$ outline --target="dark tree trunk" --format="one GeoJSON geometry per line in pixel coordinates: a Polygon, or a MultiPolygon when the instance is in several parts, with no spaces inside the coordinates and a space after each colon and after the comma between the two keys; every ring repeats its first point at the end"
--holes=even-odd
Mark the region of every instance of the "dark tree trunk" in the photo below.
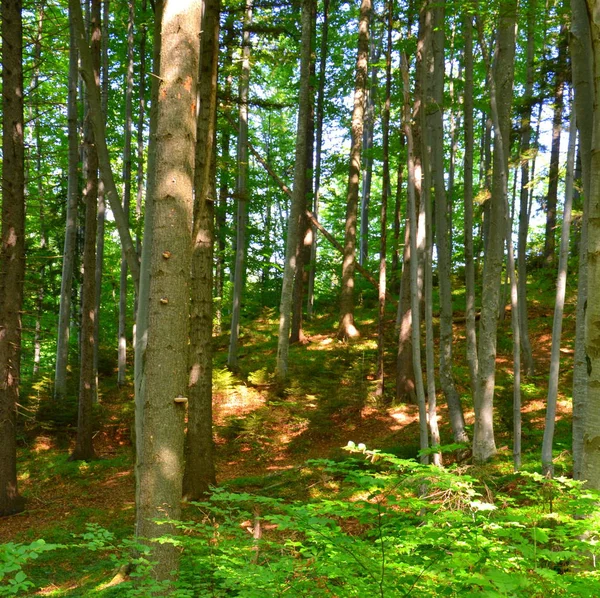
{"type": "Polygon", "coordinates": [[[2,173],[2,243],[0,260],[0,517],[20,512],[24,507],[24,499],[18,494],[16,460],[16,412],[19,393],[21,345],[21,313],[23,302],[23,285],[25,270],[25,239],[24,151],[23,78],[22,54],[23,50],[22,21],[22,0],[3,0],[1,4],[2,16],[2,82],[3,86],[2,103],[3,166],[2,173]]]}

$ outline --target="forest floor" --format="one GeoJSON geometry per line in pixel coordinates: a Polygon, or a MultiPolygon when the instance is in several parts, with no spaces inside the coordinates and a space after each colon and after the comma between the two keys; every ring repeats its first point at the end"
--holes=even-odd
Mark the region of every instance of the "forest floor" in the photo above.
{"type": "MultiPolygon", "coordinates": [[[[277,343],[275,310],[265,309],[256,317],[241,323],[240,372],[234,375],[224,367],[228,334],[217,336],[214,381],[217,475],[219,483],[233,489],[259,493],[278,486],[280,495],[300,500],[309,491],[293,473],[308,459],[341,456],[343,446],[352,441],[405,458],[416,458],[419,442],[417,406],[393,403],[395,363],[394,313],[388,313],[388,352],[386,356],[386,392],[383,400],[374,398],[376,358],[376,310],[362,305],[356,312],[361,338],[349,344],[336,341],[336,319],[322,316],[304,324],[309,343],[291,348],[289,382],[282,393],[271,384],[277,343]]],[[[28,543],[40,538],[51,543],[72,543],[94,524],[110,531],[118,540],[132,536],[135,503],[132,443],[133,397],[132,385],[118,389],[112,375],[101,380],[100,426],[94,441],[99,460],[88,463],[67,461],[72,434],[58,436],[38,426],[24,431],[19,452],[19,484],[28,506],[23,513],[0,521],[0,542],[28,543]]],[[[551,338],[552,308],[542,303],[541,296],[530,301],[530,326],[537,373],[523,381],[523,444],[527,459],[538,460],[543,430],[551,338]]],[[[36,588],[30,595],[83,596],[96,592],[115,570],[109,558],[84,549],[73,548],[66,561],[42,555],[28,573],[36,588]]],[[[508,468],[512,460],[512,353],[509,309],[505,320],[500,323],[496,404],[497,462],[508,468]]],[[[570,471],[570,417],[575,306],[573,301],[565,309],[559,402],[554,462],[558,474],[570,471]]],[[[455,376],[470,432],[474,421],[464,354],[464,318],[456,312],[455,376]]],[[[438,397],[442,445],[453,442],[442,396],[438,397]]]]}

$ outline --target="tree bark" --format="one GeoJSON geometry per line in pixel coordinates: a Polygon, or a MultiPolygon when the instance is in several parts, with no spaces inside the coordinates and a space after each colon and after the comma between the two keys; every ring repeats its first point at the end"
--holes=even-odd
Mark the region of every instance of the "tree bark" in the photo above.
{"type": "Polygon", "coordinates": [[[354,274],[356,267],[356,248],[358,199],[361,164],[362,138],[363,133],[369,47],[369,23],[372,6],[371,0],[362,0],[360,10],[358,48],[351,137],[350,164],[347,193],[344,250],[342,269],[342,283],[340,307],[340,322],[337,335],[340,340],[346,340],[358,337],[359,333],[354,324],[354,274]]]}
{"type": "Polygon", "coordinates": [[[215,137],[220,0],[204,0],[204,12],[202,20],[201,54],[199,80],[199,109],[196,148],[194,221],[190,311],[189,380],[189,404],[185,470],[183,482],[183,497],[187,500],[202,500],[216,480],[212,426],[212,361],[213,353],[212,340],[214,229],[215,173],[214,155],[215,137]]]}
{"type": "Polygon", "coordinates": [[[284,270],[281,295],[276,370],[276,375],[279,381],[283,382],[287,378],[290,323],[294,277],[300,274],[297,270],[297,261],[300,250],[299,235],[302,218],[302,206],[306,204],[305,196],[308,188],[307,171],[308,160],[307,145],[311,106],[310,91],[310,69],[311,55],[313,0],[302,0],[302,35],[300,75],[299,107],[295,155],[294,185],[289,214],[284,270]]]}
{"type": "Polygon", "coordinates": [[[576,126],[576,114],[573,109],[570,121],[570,126],[565,185],[565,201],[564,205],[556,293],[556,299],[553,323],[551,357],[544,434],[542,446],[542,473],[548,477],[552,477],[554,473],[552,450],[553,446],[558,390],[560,359],[560,347],[566,288],[569,247],[569,237],[570,231],[574,181],[574,167],[577,131],[576,126]]]}
{"type": "Polygon", "coordinates": [[[67,392],[67,372],[71,315],[71,305],[74,265],[75,264],[78,202],[79,192],[78,170],[79,162],[79,140],[77,122],[77,84],[78,74],[77,65],[78,61],[74,27],[72,19],[69,26],[70,38],[68,92],[67,101],[68,169],[67,203],[65,235],[63,257],[57,338],[57,348],[55,370],[54,391],[53,395],[55,400],[59,401],[64,398],[67,392]]]}
{"type": "Polygon", "coordinates": [[[592,129],[588,124],[589,115],[593,114],[594,99],[593,74],[593,54],[589,19],[585,0],[571,0],[571,11],[572,15],[570,44],[572,63],[572,76],[575,95],[575,108],[579,125],[579,143],[581,159],[584,202],[579,248],[578,277],[574,365],[573,382],[573,477],[577,480],[581,479],[582,471],[583,445],[585,417],[585,410],[587,402],[587,362],[585,348],[585,308],[587,297],[587,247],[591,165],[592,129]]]}
{"type": "Polygon", "coordinates": [[[2,36],[2,154],[3,158],[2,179],[2,244],[0,258],[0,439],[0,517],[20,512],[24,509],[25,502],[18,492],[17,479],[16,432],[17,406],[19,395],[21,344],[21,312],[23,304],[23,288],[25,269],[25,222],[23,76],[23,47],[22,0],[2,0],[0,7],[2,12],[1,32],[2,36]]]}
{"type": "Polygon", "coordinates": [[[161,17],[161,41],[154,168],[149,170],[153,195],[147,197],[152,206],[152,232],[151,245],[141,269],[149,271],[149,290],[147,304],[148,323],[141,394],[137,403],[142,421],[137,453],[136,536],[150,543],[154,577],[159,580],[170,579],[178,566],[179,548],[171,543],[163,543],[155,541],[176,531],[172,524],[159,525],[156,519],[178,520],[181,510],[185,413],[188,389],[188,371],[186,353],[189,331],[190,276],[191,269],[194,168],[195,160],[197,84],[199,71],[201,3],[197,0],[166,0],[161,17]]]}
{"type": "MultiPolygon", "coordinates": [[[[319,213],[319,200],[321,175],[323,127],[324,113],[325,87],[326,67],[328,47],[328,36],[330,0],[323,0],[323,20],[319,58],[319,67],[317,100],[315,120],[315,148],[314,193],[313,213],[318,219],[319,213]]],[[[307,306],[307,317],[309,321],[312,316],[314,307],[314,287],[316,272],[317,250],[317,240],[316,227],[313,227],[310,261],[308,275],[307,306]]]]}
{"type": "Polygon", "coordinates": [[[85,82],[90,108],[90,124],[93,130],[95,142],[97,147],[99,166],[109,204],[114,216],[121,243],[127,257],[128,266],[132,275],[135,288],[139,288],[140,269],[136,249],[131,236],[127,219],[121,205],[112,170],[106,139],[104,119],[102,115],[101,101],[98,81],[95,78],[90,49],[86,37],[80,0],[69,0],[69,8],[70,18],[75,28],[77,42],[81,63],[81,75],[85,82]]]}
{"type": "MultiPolygon", "coordinates": [[[[85,215],[85,231],[83,257],[83,278],[81,296],[80,370],[77,433],[75,447],[69,460],[91,460],[96,458],[93,442],[93,407],[96,396],[96,378],[94,368],[95,323],[97,315],[96,306],[96,255],[98,188],[98,157],[94,133],[89,121],[91,106],[87,105],[84,129],[84,147],[86,168],[84,193],[85,215]]],[[[97,85],[100,79],[101,0],[92,0],[91,8],[90,31],[92,66],[97,85]]]]}
{"type": "Polygon", "coordinates": [[[493,422],[493,408],[498,314],[503,255],[503,246],[506,232],[507,182],[510,129],[510,115],[513,85],[517,7],[517,0],[505,0],[500,6],[495,57],[492,71],[480,21],[478,25],[481,49],[488,65],[488,80],[494,129],[494,143],[492,191],[490,202],[490,223],[482,281],[482,303],[478,352],[478,384],[475,400],[475,429],[473,445],[473,454],[476,462],[486,462],[496,453],[493,422]]]}
{"type": "Polygon", "coordinates": [[[242,60],[239,84],[239,103],[238,148],[237,158],[238,166],[238,174],[236,188],[236,196],[238,204],[236,223],[236,250],[235,257],[229,351],[227,363],[229,368],[235,371],[238,367],[238,344],[240,324],[241,305],[245,272],[247,214],[248,158],[247,152],[248,132],[248,101],[250,70],[250,33],[249,28],[252,22],[253,0],[246,0],[246,6],[242,47],[242,60]]]}

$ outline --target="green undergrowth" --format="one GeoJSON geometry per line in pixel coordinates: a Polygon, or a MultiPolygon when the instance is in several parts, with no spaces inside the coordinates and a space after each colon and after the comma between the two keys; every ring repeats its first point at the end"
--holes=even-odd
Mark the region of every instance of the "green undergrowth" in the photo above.
{"type": "MultiPolygon", "coordinates": [[[[580,484],[563,477],[550,480],[532,472],[514,474],[497,465],[490,485],[482,474],[491,468],[438,468],[348,443],[349,455],[338,461],[323,459],[309,461],[293,471],[263,481],[254,493],[230,486],[216,489],[209,500],[187,507],[184,521],[176,522],[180,535],[166,540],[176,542],[182,549],[180,576],[165,592],[176,597],[233,597],[254,598],[275,596],[340,597],[452,596],[469,597],[524,596],[530,597],[555,596],[597,597],[600,573],[594,566],[600,550],[600,496],[582,488],[580,484]],[[283,486],[301,483],[310,490],[304,501],[284,497],[283,486]]],[[[135,573],[107,588],[113,573],[132,561],[132,541],[96,524],[88,524],[83,532],[53,543],[5,544],[0,549],[0,596],[31,595],[41,584],[38,570],[51,553],[55,559],[78,563],[81,583],[74,587],[45,591],[45,595],[127,597],[152,595],[158,588],[147,573],[152,554],[137,552],[135,573]]]]}

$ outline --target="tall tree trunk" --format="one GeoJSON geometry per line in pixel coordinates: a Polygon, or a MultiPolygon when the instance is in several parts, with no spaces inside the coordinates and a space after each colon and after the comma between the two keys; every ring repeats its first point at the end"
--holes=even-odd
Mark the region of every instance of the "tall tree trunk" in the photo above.
{"type": "MultiPolygon", "coordinates": [[[[76,443],[69,460],[91,460],[96,457],[93,444],[93,406],[96,395],[96,383],[94,367],[94,351],[96,308],[96,254],[98,187],[98,158],[94,133],[88,121],[91,108],[88,104],[86,111],[87,116],[84,128],[84,149],[86,156],[84,161],[86,165],[84,194],[85,212],[85,232],[83,256],[83,277],[81,297],[80,373],[79,386],[79,404],[76,443]]],[[[101,0],[92,0],[91,9],[90,32],[92,62],[96,81],[99,86],[100,78],[101,0]]]]}
{"type": "MultiPolygon", "coordinates": [[[[313,213],[318,219],[319,213],[319,201],[321,174],[324,109],[326,67],[328,47],[328,36],[330,0],[323,0],[323,21],[321,33],[321,40],[319,58],[319,69],[317,99],[315,121],[315,147],[314,170],[314,188],[313,213]]],[[[307,308],[307,319],[312,317],[314,306],[314,287],[316,272],[317,250],[317,238],[316,229],[313,225],[311,252],[310,257],[310,265],[308,273],[307,308]]]]}
{"type": "Polygon", "coordinates": [[[387,217],[388,199],[391,191],[389,155],[389,132],[391,97],[391,83],[393,19],[393,0],[386,0],[387,22],[386,39],[385,72],[385,91],[382,115],[382,147],[383,151],[382,170],[382,188],[380,222],[379,288],[378,293],[378,324],[377,385],[375,394],[383,397],[385,388],[385,373],[384,369],[385,347],[385,311],[386,287],[387,217]]]}
{"type": "Polygon", "coordinates": [[[547,264],[555,263],[556,227],[557,220],[556,215],[557,208],[560,150],[560,144],[562,128],[562,116],[564,105],[564,89],[567,67],[567,30],[565,24],[561,28],[555,74],[555,91],[553,111],[551,155],[550,159],[548,193],[546,199],[546,221],[544,255],[544,259],[547,264]]]}
{"type": "Polygon", "coordinates": [[[573,386],[573,479],[582,479],[582,467],[588,373],[585,346],[585,308],[587,297],[587,253],[588,221],[590,193],[592,130],[587,120],[593,112],[594,103],[593,54],[589,19],[585,0],[571,0],[571,8],[572,18],[570,44],[572,63],[572,75],[575,94],[575,107],[577,115],[582,172],[584,203],[579,248],[578,278],[573,386]]]}
{"type": "Polygon", "coordinates": [[[554,317],[553,322],[551,356],[545,426],[542,447],[542,471],[545,476],[552,477],[554,472],[552,453],[555,425],[560,363],[560,345],[566,288],[569,246],[574,180],[574,167],[577,131],[576,126],[576,113],[573,109],[571,114],[565,185],[565,198],[561,236],[554,317]]]}
{"type": "MultiPolygon", "coordinates": [[[[130,0],[129,5],[127,31],[127,56],[125,82],[125,114],[123,160],[123,210],[128,221],[130,216],[131,190],[133,120],[132,116],[133,106],[134,43],[134,33],[135,3],[130,0]]],[[[126,382],[127,334],[127,262],[126,257],[122,251],[119,294],[118,358],[118,372],[117,381],[119,386],[123,386],[126,382]]],[[[140,161],[142,156],[137,157],[140,161]]]]}
{"type": "Polygon", "coordinates": [[[427,117],[431,147],[431,156],[432,180],[435,190],[435,214],[438,278],[440,302],[440,382],[447,403],[451,425],[455,442],[468,442],[468,436],[466,432],[462,408],[458,393],[455,387],[452,371],[453,319],[451,278],[448,274],[452,271],[451,256],[450,229],[447,206],[447,198],[445,189],[443,112],[444,96],[444,4],[437,1],[432,8],[433,23],[432,40],[433,61],[432,92],[432,101],[427,110],[427,117]]]}
{"type": "Polygon", "coordinates": [[[529,208],[530,154],[532,129],[531,123],[533,104],[535,33],[537,0],[530,0],[527,10],[527,36],[526,79],[523,112],[521,116],[521,136],[520,143],[521,165],[520,199],[517,268],[518,274],[518,298],[520,309],[520,333],[524,373],[529,376],[533,375],[535,367],[529,335],[527,301],[527,280],[526,257],[527,238],[529,229],[529,208]]]}
{"type": "Polygon", "coordinates": [[[475,429],[472,454],[477,462],[486,462],[496,453],[493,423],[493,408],[498,314],[504,240],[506,229],[508,183],[507,178],[510,141],[510,116],[513,86],[517,6],[516,0],[504,0],[500,6],[495,57],[492,71],[480,21],[478,23],[481,50],[487,58],[488,74],[492,116],[494,123],[494,143],[492,195],[490,201],[490,224],[486,250],[482,284],[482,303],[478,352],[478,384],[475,399],[475,429]]]}
{"type": "Polygon", "coordinates": [[[113,214],[120,239],[127,258],[128,266],[132,275],[135,288],[139,287],[140,269],[136,248],[130,233],[129,224],[122,207],[113,174],[106,139],[105,124],[102,112],[99,82],[96,78],[89,45],[87,41],[80,0],[69,0],[69,12],[71,21],[74,25],[81,64],[81,75],[85,82],[90,109],[89,114],[90,125],[93,130],[98,156],[99,167],[109,204],[113,214]]]}
{"type": "Polygon", "coordinates": [[[359,333],[354,324],[354,277],[356,258],[357,215],[363,128],[364,124],[365,96],[366,91],[369,47],[369,23],[372,6],[371,0],[362,0],[360,10],[358,48],[351,137],[350,163],[347,194],[345,228],[344,252],[342,270],[342,283],[340,307],[340,322],[337,335],[339,339],[346,340],[358,337],[359,333]]]}
{"type": "MultiPolygon", "coordinates": [[[[165,0],[161,18],[161,51],[159,76],[154,168],[149,170],[153,195],[147,197],[152,206],[152,225],[151,248],[143,255],[148,259],[141,267],[149,272],[149,292],[147,296],[148,321],[141,395],[137,403],[142,421],[137,454],[136,537],[151,542],[152,575],[158,580],[169,579],[178,566],[179,548],[170,542],[162,543],[155,540],[175,531],[173,524],[159,525],[157,519],[178,520],[181,510],[185,414],[188,390],[188,371],[186,353],[189,331],[190,278],[192,255],[192,234],[194,170],[195,158],[197,85],[199,71],[201,4],[198,0],[179,1],[165,0]]],[[[147,300],[140,292],[140,308],[142,299],[147,300]]]]}
{"type": "Polygon", "coordinates": [[[23,305],[23,287],[25,271],[25,223],[23,78],[23,49],[22,0],[2,0],[0,5],[2,17],[1,31],[2,37],[2,117],[2,154],[3,158],[2,179],[2,244],[0,258],[0,438],[0,517],[20,512],[24,509],[25,500],[19,495],[17,484],[16,426],[17,405],[19,396],[21,346],[21,312],[23,305]]]}
{"type": "Polygon", "coordinates": [[[475,273],[473,231],[473,202],[474,198],[473,187],[474,120],[473,115],[474,108],[473,93],[473,24],[471,15],[467,13],[464,17],[464,57],[465,63],[464,100],[463,104],[464,112],[464,163],[463,167],[464,175],[464,232],[465,254],[466,331],[466,356],[469,367],[472,397],[475,395],[478,368],[475,305],[475,273]]]}
{"type": "Polygon", "coordinates": [[[69,69],[67,104],[68,168],[67,206],[60,296],[54,388],[54,399],[59,400],[64,398],[67,392],[67,372],[71,314],[71,305],[73,276],[76,253],[77,214],[78,208],[79,185],[78,176],[79,154],[79,145],[77,121],[77,98],[78,62],[77,51],[73,21],[71,19],[69,28],[70,34],[69,69]]]}
{"type": "Polygon", "coordinates": [[[183,484],[183,495],[186,500],[201,500],[216,481],[212,427],[212,345],[214,222],[215,178],[215,139],[220,0],[204,0],[204,12],[202,20],[201,54],[199,80],[199,109],[196,148],[196,160],[194,185],[195,193],[190,313],[189,378],[189,401],[186,463],[183,484]]]}
{"type": "MultiPolygon", "coordinates": [[[[418,288],[419,280],[417,259],[412,258],[410,264],[412,326],[411,330],[416,398],[419,410],[420,450],[427,449],[429,445],[428,438],[426,403],[421,367],[420,322],[419,305],[421,293],[418,288]]],[[[417,256],[417,236],[414,232],[417,228],[416,192],[417,182],[421,175],[419,169],[415,167],[413,131],[411,125],[408,65],[406,55],[402,52],[401,63],[403,82],[403,127],[407,142],[407,161],[408,171],[407,188],[409,220],[411,224],[410,247],[411,256],[417,256]]],[[[421,462],[429,463],[428,455],[421,455],[421,462]]]]}
{"type": "MultiPolygon", "coordinates": [[[[590,193],[588,222],[587,287],[587,300],[585,332],[585,344],[588,376],[587,393],[584,424],[581,478],[587,481],[589,487],[600,490],[600,342],[598,322],[600,318],[600,160],[600,107],[597,102],[600,95],[600,16],[596,2],[588,0],[587,4],[593,53],[593,77],[594,93],[593,126],[591,146],[590,175],[590,193]]],[[[590,120],[581,123],[582,127],[590,120]]]]}
{"type": "Polygon", "coordinates": [[[247,200],[248,172],[248,155],[247,151],[248,131],[248,101],[250,70],[250,33],[249,28],[252,22],[253,0],[246,0],[246,6],[242,47],[242,61],[239,82],[239,109],[238,150],[237,154],[238,172],[236,188],[237,211],[236,226],[236,250],[235,257],[230,340],[227,364],[230,369],[236,370],[238,366],[238,345],[240,322],[241,305],[245,272],[245,258],[247,241],[246,234],[248,211],[247,200]]]}
{"type": "Polygon", "coordinates": [[[290,317],[294,277],[301,274],[297,270],[297,261],[300,250],[299,237],[302,219],[302,208],[306,203],[305,197],[308,186],[307,173],[308,157],[307,146],[311,107],[310,71],[313,19],[313,0],[302,0],[302,36],[300,74],[299,106],[295,157],[294,186],[289,215],[284,269],[280,307],[276,376],[280,381],[284,381],[287,377],[290,324],[290,317]]]}

